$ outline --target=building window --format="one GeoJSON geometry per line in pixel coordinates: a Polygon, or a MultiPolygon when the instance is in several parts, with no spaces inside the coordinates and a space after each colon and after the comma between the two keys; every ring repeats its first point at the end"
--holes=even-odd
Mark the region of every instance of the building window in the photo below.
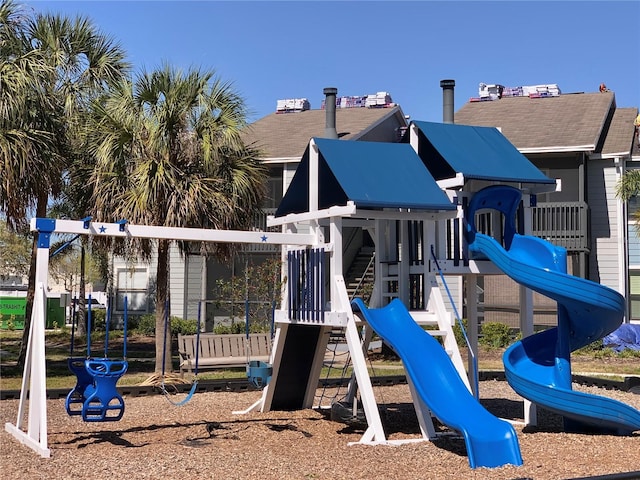
{"type": "Polygon", "coordinates": [[[283,167],[272,167],[269,173],[269,177],[267,181],[267,194],[262,208],[277,208],[282,200],[283,194],[283,167]]]}
{"type": "Polygon", "coordinates": [[[636,321],[640,321],[640,270],[636,270],[634,271],[630,271],[630,295],[629,304],[630,316],[631,320],[636,321]]]}
{"type": "Polygon", "coordinates": [[[127,306],[128,312],[137,313],[144,313],[148,312],[148,282],[149,276],[146,268],[123,268],[117,270],[117,283],[116,306],[116,311],[124,312],[124,304],[125,296],[127,299],[127,306]]]}

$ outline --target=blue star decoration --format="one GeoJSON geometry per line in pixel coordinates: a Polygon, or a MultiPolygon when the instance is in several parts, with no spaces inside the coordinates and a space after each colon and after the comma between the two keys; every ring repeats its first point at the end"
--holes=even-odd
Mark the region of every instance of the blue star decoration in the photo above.
{"type": "Polygon", "coordinates": [[[104,225],[100,226],[99,229],[100,233],[105,233],[107,229],[106,228],[104,225]]]}
{"type": "Polygon", "coordinates": [[[264,234],[261,238],[262,242],[266,242],[267,240],[267,236],[265,235],[264,234]]]}

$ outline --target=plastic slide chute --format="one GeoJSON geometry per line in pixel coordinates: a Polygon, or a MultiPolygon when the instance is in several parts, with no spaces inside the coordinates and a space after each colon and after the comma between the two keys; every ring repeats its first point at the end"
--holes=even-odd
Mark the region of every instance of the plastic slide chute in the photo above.
{"type": "Polygon", "coordinates": [[[503,360],[507,381],[518,394],[534,403],[565,417],[565,429],[569,431],[586,431],[593,430],[610,433],[626,434],[640,429],[640,411],[615,400],[572,390],[570,353],[608,335],[617,329],[623,320],[625,305],[624,297],[612,289],[598,283],[566,274],[566,250],[539,238],[515,233],[515,229],[506,227],[504,245],[489,236],[476,232],[473,221],[476,210],[493,207],[505,214],[505,225],[515,224],[515,211],[521,198],[513,193],[516,189],[505,186],[492,186],[480,191],[472,198],[467,212],[468,222],[467,240],[470,254],[490,260],[503,272],[518,283],[556,301],[558,306],[558,326],[530,336],[514,343],[504,353],[503,360]]]}
{"type": "Polygon", "coordinates": [[[469,463],[472,468],[483,467],[493,468],[508,464],[521,465],[522,459],[516,432],[511,424],[494,416],[481,405],[469,391],[448,355],[439,342],[415,322],[404,305],[399,299],[395,299],[385,307],[377,309],[368,309],[361,299],[357,298],[352,301],[353,310],[361,312],[364,318],[371,327],[398,355],[402,359],[406,372],[419,396],[435,416],[445,425],[463,435],[467,450],[469,463]]]}

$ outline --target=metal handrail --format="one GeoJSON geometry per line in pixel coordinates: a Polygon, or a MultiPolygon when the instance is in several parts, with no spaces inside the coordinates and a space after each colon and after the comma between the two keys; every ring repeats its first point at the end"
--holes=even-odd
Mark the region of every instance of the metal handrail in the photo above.
{"type": "Polygon", "coordinates": [[[357,284],[351,297],[350,296],[350,301],[354,299],[355,298],[358,291],[364,282],[364,278],[365,278],[368,271],[375,259],[375,251],[374,251],[365,269],[363,274],[359,280],[358,284],[357,284]]]}

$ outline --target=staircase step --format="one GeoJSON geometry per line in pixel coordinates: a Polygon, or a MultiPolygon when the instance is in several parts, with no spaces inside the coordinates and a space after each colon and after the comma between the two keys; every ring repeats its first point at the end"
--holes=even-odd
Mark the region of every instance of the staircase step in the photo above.
{"type": "Polygon", "coordinates": [[[448,332],[444,330],[426,330],[427,332],[433,336],[435,336],[444,337],[448,335],[448,332]]]}

